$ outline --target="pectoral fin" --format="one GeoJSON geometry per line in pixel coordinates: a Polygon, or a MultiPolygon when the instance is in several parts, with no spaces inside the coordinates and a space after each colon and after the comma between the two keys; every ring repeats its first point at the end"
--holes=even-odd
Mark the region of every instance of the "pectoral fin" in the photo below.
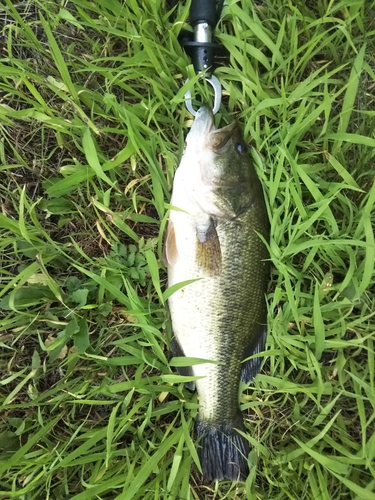
{"type": "Polygon", "coordinates": [[[165,243],[163,249],[163,259],[165,266],[173,266],[176,262],[178,258],[178,252],[177,248],[175,231],[173,223],[169,222],[166,233],[166,238],[165,243]]]}
{"type": "Polygon", "coordinates": [[[209,218],[208,220],[197,225],[196,231],[197,239],[197,244],[196,257],[198,263],[208,276],[215,276],[220,275],[222,266],[220,242],[218,236],[214,222],[212,218],[209,218]]]}

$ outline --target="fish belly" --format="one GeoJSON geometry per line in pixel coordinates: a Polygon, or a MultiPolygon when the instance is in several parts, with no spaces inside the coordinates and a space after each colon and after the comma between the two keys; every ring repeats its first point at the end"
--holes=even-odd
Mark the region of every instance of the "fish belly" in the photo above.
{"type": "Polygon", "coordinates": [[[216,363],[199,364],[193,367],[193,374],[202,378],[196,382],[201,407],[200,416],[211,420],[224,419],[230,420],[238,409],[238,389],[241,372],[241,365],[248,346],[256,341],[255,337],[261,332],[259,325],[264,319],[264,301],[265,285],[263,265],[256,251],[257,246],[263,245],[255,231],[245,231],[247,220],[219,223],[216,229],[221,246],[222,268],[220,276],[207,276],[199,266],[196,259],[197,243],[195,217],[186,213],[173,211],[170,218],[175,230],[178,258],[169,271],[169,286],[193,279],[198,280],[179,289],[169,298],[173,332],[186,356],[210,360],[216,363]],[[254,261],[252,265],[252,246],[255,250],[254,261]]]}

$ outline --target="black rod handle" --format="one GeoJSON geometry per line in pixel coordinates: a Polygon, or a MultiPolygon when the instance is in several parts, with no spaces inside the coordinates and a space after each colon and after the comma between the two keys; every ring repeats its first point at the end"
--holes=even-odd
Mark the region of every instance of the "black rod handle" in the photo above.
{"type": "Polygon", "coordinates": [[[190,8],[190,23],[193,27],[198,23],[207,22],[212,28],[216,25],[217,19],[216,4],[215,0],[192,0],[190,8]]]}

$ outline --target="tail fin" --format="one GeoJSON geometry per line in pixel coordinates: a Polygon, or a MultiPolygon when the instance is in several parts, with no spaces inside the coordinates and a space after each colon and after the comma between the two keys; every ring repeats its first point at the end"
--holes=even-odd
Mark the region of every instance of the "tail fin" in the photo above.
{"type": "Polygon", "coordinates": [[[231,480],[245,480],[249,472],[247,460],[249,453],[249,444],[247,440],[234,429],[245,430],[242,418],[242,414],[234,421],[233,426],[227,425],[214,426],[214,423],[198,420],[196,425],[198,442],[198,454],[202,468],[204,478],[209,481],[220,480],[225,478],[231,480]]]}

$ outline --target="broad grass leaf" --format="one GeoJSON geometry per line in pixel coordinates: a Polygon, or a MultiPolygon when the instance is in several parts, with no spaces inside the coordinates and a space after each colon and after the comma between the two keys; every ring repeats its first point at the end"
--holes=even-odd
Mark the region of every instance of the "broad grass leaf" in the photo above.
{"type": "Polygon", "coordinates": [[[118,497],[118,500],[132,500],[137,494],[150,475],[155,469],[160,461],[175,444],[179,442],[182,432],[182,428],[176,429],[175,431],[160,444],[158,448],[143,465],[133,478],[131,484],[126,486],[123,491],[118,497]]]}
{"type": "Polygon", "coordinates": [[[88,163],[98,177],[113,187],[114,185],[113,183],[104,172],[99,160],[97,153],[96,148],[94,141],[92,137],[90,128],[87,128],[83,136],[82,140],[83,150],[85,154],[88,163]]]}
{"type": "MultiPolygon", "coordinates": [[[[342,105],[340,116],[339,125],[337,131],[338,134],[346,133],[348,128],[354,107],[355,101],[357,97],[357,93],[363,67],[366,50],[366,44],[364,44],[355,59],[351,71],[342,105]]],[[[333,156],[341,147],[341,141],[336,141],[332,149],[333,156]]]]}
{"type": "Polygon", "coordinates": [[[159,266],[154,253],[152,250],[146,250],[145,254],[151,276],[152,281],[155,289],[162,304],[164,304],[164,299],[163,294],[161,290],[161,287],[159,273],[159,266]]]}
{"type": "Polygon", "coordinates": [[[80,318],[77,323],[78,325],[78,331],[75,332],[73,336],[75,348],[76,347],[80,353],[84,353],[89,346],[90,344],[88,326],[86,321],[84,318],[80,318]]]}
{"type": "Polygon", "coordinates": [[[30,449],[34,447],[44,436],[49,434],[50,431],[56,424],[61,418],[61,414],[59,414],[44,424],[38,431],[32,435],[28,435],[28,441],[18,450],[5,462],[0,465],[0,474],[3,474],[9,467],[13,467],[23,459],[30,449]]]}
{"type": "Polygon", "coordinates": [[[219,362],[211,360],[198,358],[186,357],[173,357],[169,363],[169,366],[174,367],[180,367],[191,366],[209,363],[212,364],[219,364],[219,362]]]}
{"type": "Polygon", "coordinates": [[[197,281],[202,278],[196,278],[198,279],[187,280],[183,282],[177,283],[166,289],[163,293],[163,297],[164,301],[167,301],[170,296],[178,290],[188,285],[197,281]]]}
{"type": "Polygon", "coordinates": [[[313,320],[315,339],[315,355],[317,360],[320,360],[325,348],[325,327],[321,310],[320,301],[320,284],[316,283],[315,287],[314,300],[314,305],[313,320]]]}

